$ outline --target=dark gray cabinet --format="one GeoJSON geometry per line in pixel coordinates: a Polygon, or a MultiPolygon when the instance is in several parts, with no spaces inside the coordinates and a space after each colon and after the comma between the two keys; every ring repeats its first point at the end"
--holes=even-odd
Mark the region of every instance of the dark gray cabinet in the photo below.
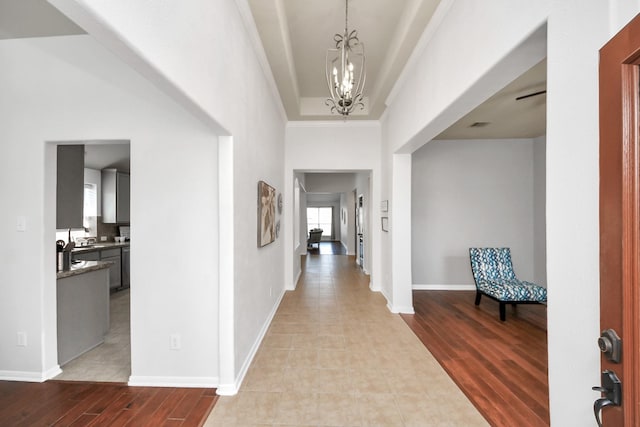
{"type": "Polygon", "coordinates": [[[72,253],[72,256],[73,260],[95,261],[99,261],[100,259],[100,252],[96,250],[97,251],[85,252],[80,252],[76,253],[76,252],[72,253]]]}
{"type": "Polygon", "coordinates": [[[83,228],[84,179],[84,145],[57,145],[57,173],[56,196],[56,229],[83,228]]]}
{"type": "Polygon", "coordinates": [[[122,255],[121,259],[122,267],[122,284],[121,282],[122,287],[126,288],[130,287],[130,247],[122,247],[122,255]]]}
{"type": "Polygon", "coordinates": [[[121,274],[121,252],[120,248],[116,248],[118,249],[101,250],[100,261],[109,261],[113,263],[109,268],[109,285],[110,289],[114,289],[122,287],[121,274]]]}
{"type": "MultiPolygon", "coordinates": [[[[112,248],[97,248],[93,250],[74,252],[72,256],[73,260],[96,261],[109,261],[113,263],[109,268],[109,285],[110,289],[114,289],[129,286],[128,279],[126,285],[123,281],[123,259],[121,250],[127,250],[127,261],[129,248],[127,247],[114,247],[112,248]]],[[[128,266],[127,268],[127,278],[128,276],[128,266]]]]}
{"type": "Polygon", "coordinates": [[[102,169],[102,219],[103,223],[130,223],[130,174],[122,172],[112,169],[102,169]]]}

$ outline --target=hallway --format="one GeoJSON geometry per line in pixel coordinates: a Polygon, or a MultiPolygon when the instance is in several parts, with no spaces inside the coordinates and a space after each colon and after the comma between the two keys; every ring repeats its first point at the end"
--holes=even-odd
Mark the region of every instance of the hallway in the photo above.
{"type": "Polygon", "coordinates": [[[368,289],[368,277],[361,273],[352,256],[308,255],[303,262],[303,273],[296,290],[286,293],[238,394],[231,397],[221,396],[204,426],[276,426],[285,425],[310,426],[487,426],[486,422],[399,316],[388,312],[385,297],[368,289]]]}

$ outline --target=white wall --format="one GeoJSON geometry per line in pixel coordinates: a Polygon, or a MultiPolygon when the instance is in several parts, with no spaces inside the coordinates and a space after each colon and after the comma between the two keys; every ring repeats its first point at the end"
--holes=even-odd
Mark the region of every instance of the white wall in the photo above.
{"type": "Polygon", "coordinates": [[[533,240],[534,244],[533,251],[533,282],[545,287],[547,286],[546,255],[546,136],[541,136],[533,140],[533,240]]]}
{"type": "MultiPolygon", "coordinates": [[[[197,0],[186,2],[106,2],[99,0],[52,0],[52,2],[93,36],[112,49],[128,63],[204,120],[218,126],[225,137],[221,139],[222,162],[220,166],[221,230],[220,296],[222,309],[220,313],[220,385],[217,393],[232,394],[236,392],[284,291],[283,243],[281,238],[262,248],[257,248],[257,182],[262,179],[281,192],[290,193],[293,185],[289,181],[285,191],[283,174],[285,115],[246,1],[242,0],[197,0]]],[[[135,359],[141,361],[154,357],[152,347],[134,349],[135,359]]],[[[283,224],[290,223],[290,216],[284,214],[278,217],[283,224]]]]}
{"type": "Polygon", "coordinates": [[[0,193],[4,202],[0,215],[4,245],[0,252],[4,262],[0,274],[4,297],[0,301],[0,377],[33,380],[46,379],[57,373],[55,270],[54,266],[56,145],[46,141],[72,141],[106,139],[131,139],[131,166],[135,173],[131,179],[132,215],[131,279],[132,321],[133,375],[162,376],[165,383],[216,384],[218,375],[217,300],[217,246],[209,243],[217,241],[217,138],[210,130],[99,45],[89,36],[0,40],[0,96],[0,115],[12,126],[0,125],[0,193]],[[169,336],[172,332],[182,334],[182,351],[169,351],[169,336]],[[17,330],[27,332],[27,347],[15,347],[17,330]],[[27,232],[15,232],[16,216],[27,218],[27,232]],[[184,223],[196,228],[200,237],[196,242],[183,228],[184,223]],[[209,262],[193,264],[193,250],[209,262]],[[175,247],[189,247],[191,251],[175,251],[175,247]],[[153,356],[140,354],[141,347],[153,356]]]}
{"type": "Polygon", "coordinates": [[[340,231],[340,240],[347,252],[347,255],[355,255],[355,203],[354,190],[341,193],[340,206],[341,211],[342,211],[340,231]]]}
{"type": "Polygon", "coordinates": [[[515,271],[520,279],[534,281],[534,141],[530,139],[502,140],[463,140],[431,141],[412,154],[412,275],[414,286],[438,288],[475,287],[470,268],[468,247],[510,247],[515,271]]]}
{"type": "MultiPolygon", "coordinates": [[[[364,219],[363,232],[364,254],[363,252],[364,263],[361,267],[365,273],[369,274],[372,270],[372,266],[376,264],[372,258],[373,250],[373,236],[379,237],[381,233],[380,218],[380,198],[374,203],[372,198],[370,174],[358,173],[356,176],[356,183],[355,192],[357,201],[359,196],[363,196],[364,219]]],[[[356,246],[356,255],[358,255],[358,249],[356,246]]]]}
{"type": "MultiPolygon", "coordinates": [[[[598,137],[598,50],[638,8],[637,0],[632,6],[614,7],[618,2],[590,2],[589,7],[577,0],[553,1],[498,0],[482,4],[469,0],[457,0],[442,3],[437,14],[441,18],[428,29],[403,78],[398,82],[388,102],[389,107],[383,120],[383,133],[389,156],[393,153],[411,153],[545,56],[548,60],[546,160],[546,211],[549,371],[551,426],[580,426],[593,424],[593,394],[590,387],[599,382],[599,354],[595,344],[599,330],[598,137]],[[546,33],[539,33],[540,26],[547,22],[546,33]]],[[[392,261],[384,270],[395,272],[397,265],[411,253],[410,243],[397,242],[396,237],[405,235],[404,230],[392,230],[392,261]]],[[[402,188],[412,182],[392,166],[385,177],[389,188],[402,188]]],[[[393,286],[410,286],[410,282],[397,283],[393,286]]],[[[393,204],[398,207],[397,194],[393,194],[393,204]]]]}
{"type": "Polygon", "coordinates": [[[293,231],[291,236],[293,245],[292,274],[294,284],[296,284],[302,272],[301,267],[301,256],[306,254],[307,244],[306,246],[307,235],[306,210],[306,199],[307,195],[305,189],[305,173],[295,173],[294,178],[292,198],[292,207],[289,211],[292,218],[292,227],[298,226],[297,234],[293,231]],[[298,191],[299,199],[296,207],[294,195],[296,191],[298,191]],[[297,182],[297,190],[296,189],[297,182]]]}
{"type": "MultiPolygon", "coordinates": [[[[380,127],[378,122],[339,122],[290,122],[286,129],[285,168],[285,188],[293,188],[294,174],[298,171],[330,171],[339,172],[370,171],[374,190],[370,197],[374,206],[379,205],[380,165],[380,127]]],[[[288,221],[285,225],[285,271],[293,271],[293,259],[297,257],[293,249],[293,226],[288,221]]],[[[376,229],[372,229],[370,245],[373,259],[378,259],[380,248],[380,232],[376,229]]],[[[374,262],[370,270],[372,289],[379,290],[380,284],[379,263],[374,262]]],[[[293,277],[285,277],[285,289],[294,289],[295,272],[293,277]]],[[[293,191],[289,191],[285,196],[285,206],[292,206],[293,191]]]]}
{"type": "Polygon", "coordinates": [[[311,193],[340,193],[352,190],[355,188],[355,173],[341,173],[335,172],[333,173],[305,173],[306,187],[307,191],[311,193]]]}

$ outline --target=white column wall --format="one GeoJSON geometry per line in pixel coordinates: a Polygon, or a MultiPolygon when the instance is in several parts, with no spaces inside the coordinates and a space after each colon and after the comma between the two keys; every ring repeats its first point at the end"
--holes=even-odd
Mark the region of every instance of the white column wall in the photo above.
{"type": "MultiPolygon", "coordinates": [[[[257,181],[264,180],[279,192],[284,192],[284,139],[285,115],[246,0],[196,0],[185,2],[111,1],[93,0],[51,0],[51,2],[102,43],[106,45],[144,76],[152,81],[204,121],[218,127],[222,135],[232,136],[224,156],[233,163],[221,185],[231,186],[229,194],[224,190],[225,200],[231,204],[223,216],[229,220],[223,225],[225,240],[210,242],[225,251],[233,251],[233,257],[227,257],[233,264],[220,271],[225,300],[221,302],[221,327],[227,328],[225,345],[220,347],[227,372],[220,374],[225,378],[234,378],[233,383],[221,383],[217,389],[220,394],[236,393],[283,294],[284,271],[282,238],[260,249],[257,244],[257,181]]],[[[134,340],[132,347],[133,375],[141,371],[151,374],[144,365],[146,360],[157,357],[154,347],[137,345],[134,340]]],[[[144,321],[154,310],[150,307],[137,315],[133,335],[146,336],[159,332],[152,322],[144,321]]],[[[278,217],[282,224],[290,221],[286,214],[278,217]]],[[[176,360],[166,359],[161,363],[176,363],[180,359],[176,360]]]]}
{"type": "Polygon", "coordinates": [[[391,295],[387,295],[388,305],[391,311],[395,313],[413,313],[412,286],[412,273],[411,262],[412,258],[411,247],[412,236],[411,219],[411,196],[412,154],[393,154],[392,159],[392,192],[393,196],[390,219],[392,277],[393,285],[391,295]]]}
{"type": "MultiPolygon", "coordinates": [[[[285,166],[285,208],[292,212],[294,174],[298,171],[327,171],[346,172],[371,171],[372,186],[374,190],[371,199],[372,206],[379,206],[380,164],[380,126],[378,122],[289,122],[286,131],[285,166]]],[[[293,221],[286,221],[284,230],[285,248],[285,271],[294,271],[290,277],[285,277],[285,289],[294,289],[297,275],[293,267],[294,261],[299,256],[293,249],[293,221]]],[[[371,231],[371,258],[377,261],[379,257],[380,245],[380,229],[373,227],[371,231]]],[[[379,261],[374,263],[370,272],[372,289],[376,289],[380,279],[379,261]]]]}
{"type": "Polygon", "coordinates": [[[54,141],[129,139],[131,143],[131,213],[132,235],[131,258],[131,300],[151,310],[138,309],[134,316],[133,340],[154,352],[145,362],[144,372],[162,372],[163,383],[216,385],[218,376],[218,340],[209,330],[217,330],[217,247],[208,243],[217,240],[218,218],[217,191],[217,137],[213,132],[88,36],[0,40],[0,114],[4,119],[0,132],[0,190],[3,202],[0,217],[5,244],[0,250],[3,264],[0,274],[3,296],[0,300],[0,378],[40,381],[57,374],[56,291],[55,259],[56,151],[54,141]],[[169,335],[181,333],[182,350],[169,350],[169,335]],[[154,333],[140,335],[134,322],[153,324],[154,333]],[[191,253],[177,248],[188,247],[209,262],[194,265],[191,253]],[[202,237],[195,242],[180,224],[190,224],[202,237]],[[25,216],[27,225],[26,232],[16,232],[16,216],[25,216]],[[15,346],[18,330],[27,333],[27,347],[15,346]]]}

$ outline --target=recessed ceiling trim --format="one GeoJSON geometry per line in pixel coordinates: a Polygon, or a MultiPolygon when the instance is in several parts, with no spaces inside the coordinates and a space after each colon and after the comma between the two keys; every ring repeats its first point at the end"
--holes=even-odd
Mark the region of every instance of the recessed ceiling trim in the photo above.
{"type": "Polygon", "coordinates": [[[287,115],[273,74],[255,22],[247,0],[234,0],[238,9],[245,28],[249,36],[250,41],[253,47],[269,88],[274,98],[275,105],[283,120],[287,121],[287,115]]]}
{"type": "Polygon", "coordinates": [[[456,0],[441,0],[417,44],[402,70],[385,101],[385,105],[388,106],[394,101],[398,93],[405,83],[408,74],[415,66],[417,60],[423,56],[423,53],[427,45],[443,21],[455,1],[456,0]]]}
{"type": "Polygon", "coordinates": [[[377,120],[364,120],[348,121],[340,120],[342,121],[334,120],[310,120],[306,121],[289,121],[286,126],[288,128],[302,128],[317,127],[321,128],[334,127],[380,127],[380,122],[377,120]]]}
{"type": "Polygon", "coordinates": [[[293,52],[291,42],[291,36],[287,21],[285,8],[282,0],[275,0],[275,3],[277,15],[282,41],[287,67],[289,71],[289,77],[291,81],[291,84],[294,95],[299,104],[300,95],[295,63],[293,57],[293,52]]]}
{"type": "Polygon", "coordinates": [[[380,98],[386,97],[390,92],[395,82],[392,80],[399,75],[397,70],[410,56],[412,52],[408,50],[416,47],[415,42],[415,33],[419,31],[418,40],[421,35],[423,22],[431,17],[434,11],[434,0],[409,0],[401,16],[386,53],[385,58],[379,71],[377,79],[370,95],[371,103],[375,110],[370,112],[378,117],[386,107],[380,98]]]}
{"type": "MultiPolygon", "coordinates": [[[[312,116],[316,117],[321,116],[334,117],[326,104],[326,97],[302,97],[300,100],[300,116],[312,116]]],[[[367,96],[362,100],[363,104],[363,108],[357,108],[349,114],[349,117],[358,116],[367,116],[369,113],[369,98],[367,96]]],[[[345,119],[342,115],[338,117],[345,119]]]]}

